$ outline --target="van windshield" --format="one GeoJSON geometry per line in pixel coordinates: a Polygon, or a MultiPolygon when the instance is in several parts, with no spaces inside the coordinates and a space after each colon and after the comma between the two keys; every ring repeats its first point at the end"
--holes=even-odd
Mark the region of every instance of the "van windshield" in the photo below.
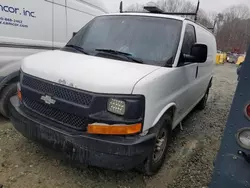
{"type": "Polygon", "coordinates": [[[67,45],[79,47],[90,55],[98,55],[99,53],[118,52],[112,54],[124,55],[128,54],[133,58],[141,59],[140,63],[162,66],[168,64],[172,64],[177,50],[182,26],[182,22],[178,20],[162,18],[143,16],[121,15],[123,16],[103,16],[95,18],[84,27],[71,39],[67,45]]]}

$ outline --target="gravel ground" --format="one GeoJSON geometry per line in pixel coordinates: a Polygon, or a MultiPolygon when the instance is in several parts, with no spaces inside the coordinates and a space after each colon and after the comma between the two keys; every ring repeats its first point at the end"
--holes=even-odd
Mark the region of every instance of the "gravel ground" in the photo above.
{"type": "Polygon", "coordinates": [[[61,158],[60,153],[56,153],[41,146],[28,141],[15,131],[10,122],[1,118],[0,121],[0,184],[4,184],[4,188],[32,188],[36,187],[41,188],[54,188],[58,187],[63,188],[69,187],[76,188],[95,188],[134,188],[146,187],[151,188],[155,187],[164,188],[206,188],[210,180],[213,166],[212,164],[217,152],[230,107],[237,82],[236,73],[236,66],[226,64],[215,67],[215,75],[212,89],[211,90],[207,108],[203,111],[199,112],[195,111],[190,114],[183,123],[183,131],[177,128],[174,132],[174,139],[165,163],[163,167],[159,173],[152,177],[145,177],[138,173],[133,171],[127,172],[119,172],[91,167],[80,167],[73,166],[61,158]]]}

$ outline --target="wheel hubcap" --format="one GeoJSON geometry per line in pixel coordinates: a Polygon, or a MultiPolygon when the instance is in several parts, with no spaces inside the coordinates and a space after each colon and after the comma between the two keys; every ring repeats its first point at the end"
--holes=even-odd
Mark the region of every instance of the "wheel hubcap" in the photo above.
{"type": "Polygon", "coordinates": [[[157,138],[155,146],[153,155],[153,159],[155,162],[159,161],[162,157],[164,153],[167,143],[167,131],[164,129],[162,129],[159,134],[157,138]]]}

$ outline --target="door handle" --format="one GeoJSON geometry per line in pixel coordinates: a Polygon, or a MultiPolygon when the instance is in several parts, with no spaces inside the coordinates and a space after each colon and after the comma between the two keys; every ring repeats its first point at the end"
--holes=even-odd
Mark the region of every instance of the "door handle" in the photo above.
{"type": "Polygon", "coordinates": [[[199,70],[199,67],[197,65],[196,70],[196,74],[195,78],[197,78],[199,70]]]}

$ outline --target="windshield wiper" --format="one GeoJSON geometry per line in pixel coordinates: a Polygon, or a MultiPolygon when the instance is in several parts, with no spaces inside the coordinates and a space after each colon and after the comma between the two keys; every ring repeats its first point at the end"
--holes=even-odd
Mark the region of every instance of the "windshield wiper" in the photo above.
{"type": "Polygon", "coordinates": [[[74,49],[78,51],[87,55],[89,55],[82,47],[75,45],[69,44],[64,47],[69,47],[74,49]]]}
{"type": "Polygon", "coordinates": [[[112,54],[113,55],[117,55],[125,57],[129,60],[131,60],[131,61],[139,63],[144,64],[143,60],[142,60],[139,58],[133,57],[133,55],[129,53],[124,52],[110,49],[95,49],[95,51],[103,52],[112,54]]]}
{"type": "Polygon", "coordinates": [[[95,49],[95,51],[108,52],[108,53],[121,54],[125,55],[132,56],[132,54],[120,51],[109,49],[95,49]]]}

